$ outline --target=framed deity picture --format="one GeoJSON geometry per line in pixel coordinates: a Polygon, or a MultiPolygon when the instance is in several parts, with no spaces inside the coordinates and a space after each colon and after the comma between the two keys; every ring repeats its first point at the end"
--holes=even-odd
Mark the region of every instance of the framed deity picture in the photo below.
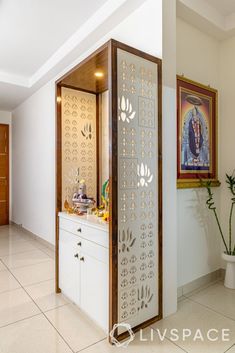
{"type": "Polygon", "coordinates": [[[213,187],[221,185],[217,178],[217,98],[218,94],[217,90],[211,88],[177,75],[177,130],[178,134],[177,145],[177,188],[192,188],[201,186],[201,180],[210,180],[213,187]]]}

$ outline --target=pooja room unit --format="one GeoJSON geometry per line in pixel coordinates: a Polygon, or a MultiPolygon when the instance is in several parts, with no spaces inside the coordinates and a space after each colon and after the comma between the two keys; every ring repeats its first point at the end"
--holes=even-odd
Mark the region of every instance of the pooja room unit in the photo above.
{"type": "MultiPolygon", "coordinates": [[[[135,330],[145,327],[162,318],[162,213],[161,116],[161,60],[117,41],[112,39],[56,82],[57,125],[57,183],[56,242],[56,291],[64,293],[101,327],[108,333],[116,323],[129,322],[135,330]]],[[[114,333],[118,339],[126,338],[127,330],[120,325],[114,333]]]]}

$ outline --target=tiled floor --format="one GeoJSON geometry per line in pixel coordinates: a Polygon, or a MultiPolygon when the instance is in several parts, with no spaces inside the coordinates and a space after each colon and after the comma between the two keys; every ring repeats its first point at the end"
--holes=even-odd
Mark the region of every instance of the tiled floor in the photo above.
{"type": "MultiPolygon", "coordinates": [[[[61,295],[55,295],[54,290],[54,261],[51,249],[34,240],[25,232],[15,226],[0,227],[0,353],[67,353],[83,351],[85,353],[109,353],[124,349],[111,346],[107,341],[104,332],[97,327],[74,305],[61,295]]],[[[225,353],[235,353],[235,291],[229,290],[224,287],[222,282],[217,282],[205,288],[190,294],[179,302],[178,312],[147,329],[141,334],[136,334],[135,340],[123,351],[133,353],[178,353],[182,352],[195,353],[225,353]],[[210,341],[206,338],[206,334],[209,329],[217,329],[220,336],[223,329],[229,329],[229,341],[210,341]],[[179,339],[176,340],[170,329],[178,329],[179,339]],[[184,328],[187,335],[191,329],[191,337],[182,338],[184,328]],[[193,340],[199,328],[201,336],[193,340]]],[[[213,339],[218,332],[213,331],[211,335],[213,339]]]]}

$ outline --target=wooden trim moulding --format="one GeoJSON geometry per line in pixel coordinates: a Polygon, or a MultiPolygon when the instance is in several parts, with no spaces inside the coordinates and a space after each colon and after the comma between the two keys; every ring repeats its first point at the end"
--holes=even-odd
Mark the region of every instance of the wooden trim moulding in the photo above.
{"type": "Polygon", "coordinates": [[[58,214],[62,209],[62,145],[62,129],[61,106],[61,86],[56,84],[56,95],[55,99],[56,103],[56,205],[55,226],[56,230],[55,253],[55,289],[56,293],[60,293],[61,291],[59,287],[59,219],[58,214]]]}

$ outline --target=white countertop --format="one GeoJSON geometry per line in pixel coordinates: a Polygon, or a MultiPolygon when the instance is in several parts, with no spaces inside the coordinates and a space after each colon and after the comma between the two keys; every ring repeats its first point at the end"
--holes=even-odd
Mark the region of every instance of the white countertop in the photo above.
{"type": "Polygon", "coordinates": [[[92,227],[100,229],[100,230],[108,232],[109,230],[109,226],[108,222],[103,221],[102,219],[94,215],[85,215],[81,216],[73,214],[69,214],[65,212],[60,212],[59,215],[60,218],[62,218],[70,220],[75,222],[82,223],[85,225],[88,225],[92,227]]]}

